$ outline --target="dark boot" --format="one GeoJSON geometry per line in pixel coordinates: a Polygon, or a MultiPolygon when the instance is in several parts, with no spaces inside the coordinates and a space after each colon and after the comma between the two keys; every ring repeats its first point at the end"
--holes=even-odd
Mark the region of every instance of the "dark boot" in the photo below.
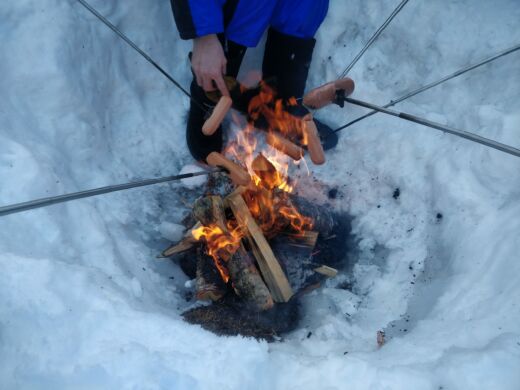
{"type": "MultiPolygon", "coordinates": [[[[205,162],[207,156],[214,151],[221,152],[223,147],[223,134],[221,126],[212,136],[207,136],[202,133],[202,126],[214,107],[214,103],[208,99],[204,91],[196,82],[194,77],[190,87],[190,92],[194,100],[205,108],[207,113],[197,104],[191,101],[188,116],[186,132],[186,139],[189,150],[194,159],[205,162]]],[[[225,52],[227,60],[227,75],[234,77],[238,75],[241,63],[246,51],[245,47],[226,40],[223,37],[219,36],[225,52]]]]}
{"type": "MultiPolygon", "coordinates": [[[[287,35],[274,30],[270,28],[266,43],[262,69],[263,73],[263,78],[266,83],[277,91],[277,97],[287,101],[293,97],[300,103],[303,96],[310,66],[312,59],[313,50],[316,42],[314,38],[309,38],[305,39],[287,35]]],[[[325,150],[332,148],[337,144],[337,136],[330,127],[315,119],[316,124],[325,150]]],[[[307,109],[299,104],[295,106],[288,104],[286,109],[296,116],[302,117],[309,112],[307,109]]]]}

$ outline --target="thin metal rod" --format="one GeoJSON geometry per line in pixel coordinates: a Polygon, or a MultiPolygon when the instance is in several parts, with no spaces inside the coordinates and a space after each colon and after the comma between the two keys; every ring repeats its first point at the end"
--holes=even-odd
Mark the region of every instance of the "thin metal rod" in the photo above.
{"type": "Polygon", "coordinates": [[[88,190],[67,194],[39,199],[7,206],[0,207],[0,217],[12,214],[35,209],[49,206],[79,199],[87,198],[100,195],[134,188],[148,186],[168,182],[210,174],[223,171],[223,169],[219,168],[213,170],[190,173],[160,178],[143,180],[124,184],[112,185],[95,189],[88,190]]]}
{"type": "MultiPolygon", "coordinates": [[[[496,54],[490,57],[488,57],[478,62],[463,68],[438,80],[419,88],[391,101],[382,107],[386,108],[391,107],[399,103],[448,81],[493,61],[516,51],[520,50],[520,43],[496,54]]],[[[352,125],[377,113],[379,111],[373,110],[366,114],[357,118],[346,124],[334,130],[334,133],[338,132],[352,125]]]]}
{"type": "Polygon", "coordinates": [[[367,108],[390,115],[425,126],[445,132],[470,140],[495,149],[512,155],[520,158],[520,150],[508,145],[486,138],[480,136],[476,134],[461,130],[409,114],[392,110],[366,102],[352,98],[346,97],[345,101],[352,104],[367,108]]]}
{"type": "Polygon", "coordinates": [[[88,3],[84,0],[77,0],[82,5],[91,13],[114,32],[122,39],[139,54],[144,58],[160,72],[171,82],[196,104],[199,107],[204,111],[207,112],[207,109],[199,102],[192,97],[190,93],[165,70],[159,65],[147,54],[141,49],[130,39],[121,31],[94,8],[88,3]]]}
{"type": "Polygon", "coordinates": [[[359,60],[363,56],[366,51],[380,35],[395,17],[402,9],[406,5],[409,0],[403,0],[394,10],[392,13],[373,35],[370,39],[365,45],[362,49],[340,75],[340,79],[346,76],[359,60]]]}

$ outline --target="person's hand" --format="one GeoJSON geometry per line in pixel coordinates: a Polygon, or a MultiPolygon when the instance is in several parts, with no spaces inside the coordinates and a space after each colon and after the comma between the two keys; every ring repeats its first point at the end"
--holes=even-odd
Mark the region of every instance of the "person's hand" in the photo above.
{"type": "Polygon", "coordinates": [[[223,76],[226,72],[227,61],[221,44],[216,35],[213,34],[200,37],[194,39],[193,46],[192,63],[192,67],[196,77],[197,84],[207,92],[215,90],[215,85],[223,96],[229,96],[229,92],[227,89],[223,76]]]}

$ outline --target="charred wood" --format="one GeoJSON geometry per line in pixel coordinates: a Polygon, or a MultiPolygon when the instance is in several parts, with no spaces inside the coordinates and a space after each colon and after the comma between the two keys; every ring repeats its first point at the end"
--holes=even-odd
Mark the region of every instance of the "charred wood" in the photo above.
{"type": "Polygon", "coordinates": [[[196,298],[199,300],[209,300],[216,301],[222,298],[227,293],[227,287],[220,274],[216,268],[212,257],[208,256],[205,252],[201,245],[197,248],[196,273],[196,298]]]}

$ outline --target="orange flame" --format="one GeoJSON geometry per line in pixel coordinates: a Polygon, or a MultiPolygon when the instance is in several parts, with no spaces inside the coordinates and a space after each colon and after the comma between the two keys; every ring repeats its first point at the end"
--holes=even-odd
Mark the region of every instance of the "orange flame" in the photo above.
{"type": "MultiPolygon", "coordinates": [[[[202,226],[191,231],[194,238],[198,241],[204,239],[207,245],[207,252],[213,259],[223,279],[226,283],[229,279],[229,273],[225,264],[229,259],[238,249],[244,235],[240,227],[231,228],[225,232],[215,224],[208,227],[202,226]]],[[[227,227],[232,227],[229,223],[227,227]]]]}
{"type": "MultiPolygon", "coordinates": [[[[229,143],[225,153],[247,169],[252,178],[252,182],[243,194],[244,199],[252,215],[261,228],[266,238],[271,238],[280,232],[290,230],[296,234],[302,234],[313,227],[312,219],[302,215],[291,202],[289,195],[294,189],[295,183],[289,182],[288,173],[292,160],[281,152],[267,145],[259,151],[258,133],[251,123],[247,123],[242,130],[237,133],[236,139],[229,143]]],[[[303,121],[287,112],[282,101],[276,99],[274,91],[264,84],[259,95],[252,99],[249,106],[250,117],[255,121],[263,117],[268,123],[268,132],[278,132],[290,140],[298,140],[305,142],[303,127],[303,121]]],[[[245,234],[241,226],[234,226],[228,221],[227,232],[217,226],[201,227],[192,231],[193,236],[198,240],[204,239],[207,244],[208,253],[214,260],[217,267],[225,282],[229,281],[229,273],[225,264],[238,249],[245,234]]],[[[296,100],[292,99],[289,104],[296,105],[296,100]]],[[[301,162],[292,162],[297,165],[301,162]]],[[[301,160],[305,165],[305,159],[301,160]]]]}

